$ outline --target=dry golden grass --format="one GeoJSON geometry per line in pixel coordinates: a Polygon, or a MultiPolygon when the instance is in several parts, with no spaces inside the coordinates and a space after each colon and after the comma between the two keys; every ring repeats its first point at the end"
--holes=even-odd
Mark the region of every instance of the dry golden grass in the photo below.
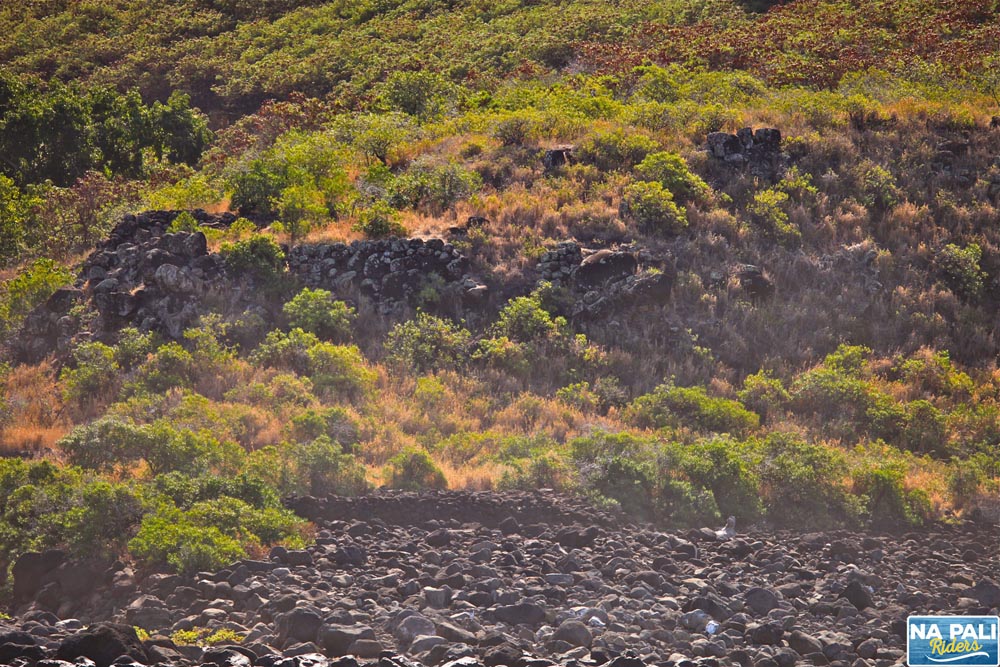
{"type": "Polygon", "coordinates": [[[60,389],[51,363],[45,362],[34,366],[22,365],[12,369],[3,383],[3,403],[8,406],[10,417],[6,427],[0,429],[0,452],[11,455],[24,454],[37,455],[54,448],[55,442],[68,432],[71,425],[63,410],[60,389]]]}

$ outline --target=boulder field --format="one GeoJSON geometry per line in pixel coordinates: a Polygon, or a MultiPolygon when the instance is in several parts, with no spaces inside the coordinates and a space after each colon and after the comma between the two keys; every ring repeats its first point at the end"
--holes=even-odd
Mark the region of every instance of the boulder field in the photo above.
{"type": "Polygon", "coordinates": [[[98,573],[55,552],[25,555],[15,564],[16,616],[0,624],[0,664],[46,667],[159,664],[246,667],[404,667],[447,664],[453,667],[545,667],[551,665],[630,667],[792,667],[799,665],[843,667],[888,667],[905,662],[904,628],[907,615],[935,613],[996,614],[1000,605],[1000,533],[995,525],[941,525],[910,533],[796,532],[740,527],[728,540],[718,526],[684,530],[630,524],[625,518],[543,490],[502,494],[489,492],[379,493],[359,498],[292,498],[288,505],[318,525],[315,543],[303,551],[274,547],[268,554],[190,577],[138,571],[120,562],[98,573]],[[228,629],[229,643],[211,646],[183,645],[174,639],[228,629]]]}

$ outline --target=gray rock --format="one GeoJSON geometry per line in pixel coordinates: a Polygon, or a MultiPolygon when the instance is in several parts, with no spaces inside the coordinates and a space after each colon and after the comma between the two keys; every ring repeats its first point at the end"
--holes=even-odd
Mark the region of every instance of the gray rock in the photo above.
{"type": "Polygon", "coordinates": [[[755,587],[750,589],[745,593],[744,598],[746,605],[752,609],[757,615],[762,616],[766,615],[773,609],[779,607],[779,600],[777,595],[771,590],[759,587],[755,587]]]}
{"type": "Polygon", "coordinates": [[[575,647],[590,647],[592,643],[593,639],[591,631],[583,622],[573,619],[569,619],[560,624],[553,635],[553,639],[557,641],[564,641],[575,647]]]}
{"type": "Polygon", "coordinates": [[[373,629],[366,625],[360,625],[350,626],[334,624],[323,624],[316,633],[316,640],[330,655],[341,656],[352,654],[352,646],[359,641],[368,640],[376,640],[376,635],[373,629]]]}
{"type": "Polygon", "coordinates": [[[496,620],[513,625],[521,624],[532,625],[536,625],[544,621],[546,617],[545,610],[537,604],[525,602],[516,604],[501,606],[496,609],[494,613],[496,620]]]}

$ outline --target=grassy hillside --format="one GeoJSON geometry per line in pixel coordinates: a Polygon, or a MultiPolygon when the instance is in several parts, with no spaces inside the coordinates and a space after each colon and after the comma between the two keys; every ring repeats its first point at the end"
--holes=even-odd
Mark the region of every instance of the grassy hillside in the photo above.
{"type": "Polygon", "coordinates": [[[13,351],[0,372],[0,450],[15,457],[0,460],[0,542],[9,555],[55,543],[192,571],[277,541],[302,541],[309,528],[279,507],[281,493],[359,492],[368,486],[561,488],[620,505],[636,516],[675,524],[765,520],[776,524],[906,526],[989,511],[1000,492],[1000,120],[997,2],[792,2],[767,9],[724,0],[664,2],[327,2],[180,0],[154,3],[41,2],[0,10],[0,155],[0,330],[12,351],[29,312],[76,276],[83,258],[126,212],[154,209],[232,211],[243,218],[227,229],[202,227],[187,213],[172,222],[175,231],[202,231],[223,258],[236,293],[257,293],[259,309],[223,303],[179,338],[127,327],[109,336],[90,335],[96,312],[82,305],[66,315],[75,337],[41,363],[18,363],[13,351]],[[429,279],[405,308],[390,311],[357,294],[307,291],[275,260],[287,246],[390,235],[446,238],[490,289],[480,304],[462,305],[429,279]],[[637,256],[640,277],[663,276],[670,293],[597,316],[580,315],[588,296],[545,281],[535,268],[546,252],[571,239],[587,249],[625,249],[637,256]],[[761,161],[724,160],[705,149],[710,132],[779,128],[781,147],[761,161]],[[569,164],[545,166],[545,151],[573,145],[569,164]],[[95,524],[113,507],[121,525],[95,524]],[[457,234],[470,216],[486,220],[457,234]]]}

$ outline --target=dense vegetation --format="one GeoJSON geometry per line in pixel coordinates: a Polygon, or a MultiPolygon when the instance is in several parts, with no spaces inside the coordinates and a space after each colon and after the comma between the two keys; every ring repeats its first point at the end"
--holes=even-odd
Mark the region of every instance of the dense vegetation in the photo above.
{"type": "MultiPolygon", "coordinates": [[[[708,524],[729,516],[784,525],[909,526],[966,513],[1000,494],[1000,226],[1000,131],[990,117],[1000,112],[997,2],[791,2],[766,11],[727,0],[480,2],[320,2],[209,0],[98,3],[54,1],[0,8],[0,55],[7,67],[0,84],[0,331],[8,341],[29,311],[72,278],[81,256],[126,211],[150,208],[236,210],[244,217],[227,230],[203,229],[234,275],[251,274],[280,307],[279,328],[262,331],[253,313],[219,312],[174,341],[128,328],[112,341],[81,340],[67,359],[0,367],[0,449],[41,459],[0,458],[0,555],[59,544],[79,554],[130,555],[139,562],[194,573],[279,542],[301,543],[310,528],[280,506],[283,493],[357,493],[378,483],[404,488],[480,487],[573,489],[642,517],[674,524],[708,524]],[[456,243],[493,289],[486,307],[462,312],[429,283],[406,318],[386,318],[372,304],[298,286],[285,271],[281,243],[408,234],[436,236],[473,214],[490,220],[456,243]],[[670,300],[596,321],[573,320],[567,291],[533,279],[531,269],[545,250],[568,238],[596,248],[632,241],[664,260],[642,270],[676,276],[670,300]],[[730,167],[702,151],[707,132],[765,125],[782,129],[786,165],[773,179],[730,167]],[[745,263],[763,267],[775,293],[759,298],[742,289],[734,269],[745,263]],[[576,145],[572,164],[546,171],[540,154],[557,143],[576,145]]],[[[182,214],[175,228],[197,229],[195,218],[182,214]]]]}

